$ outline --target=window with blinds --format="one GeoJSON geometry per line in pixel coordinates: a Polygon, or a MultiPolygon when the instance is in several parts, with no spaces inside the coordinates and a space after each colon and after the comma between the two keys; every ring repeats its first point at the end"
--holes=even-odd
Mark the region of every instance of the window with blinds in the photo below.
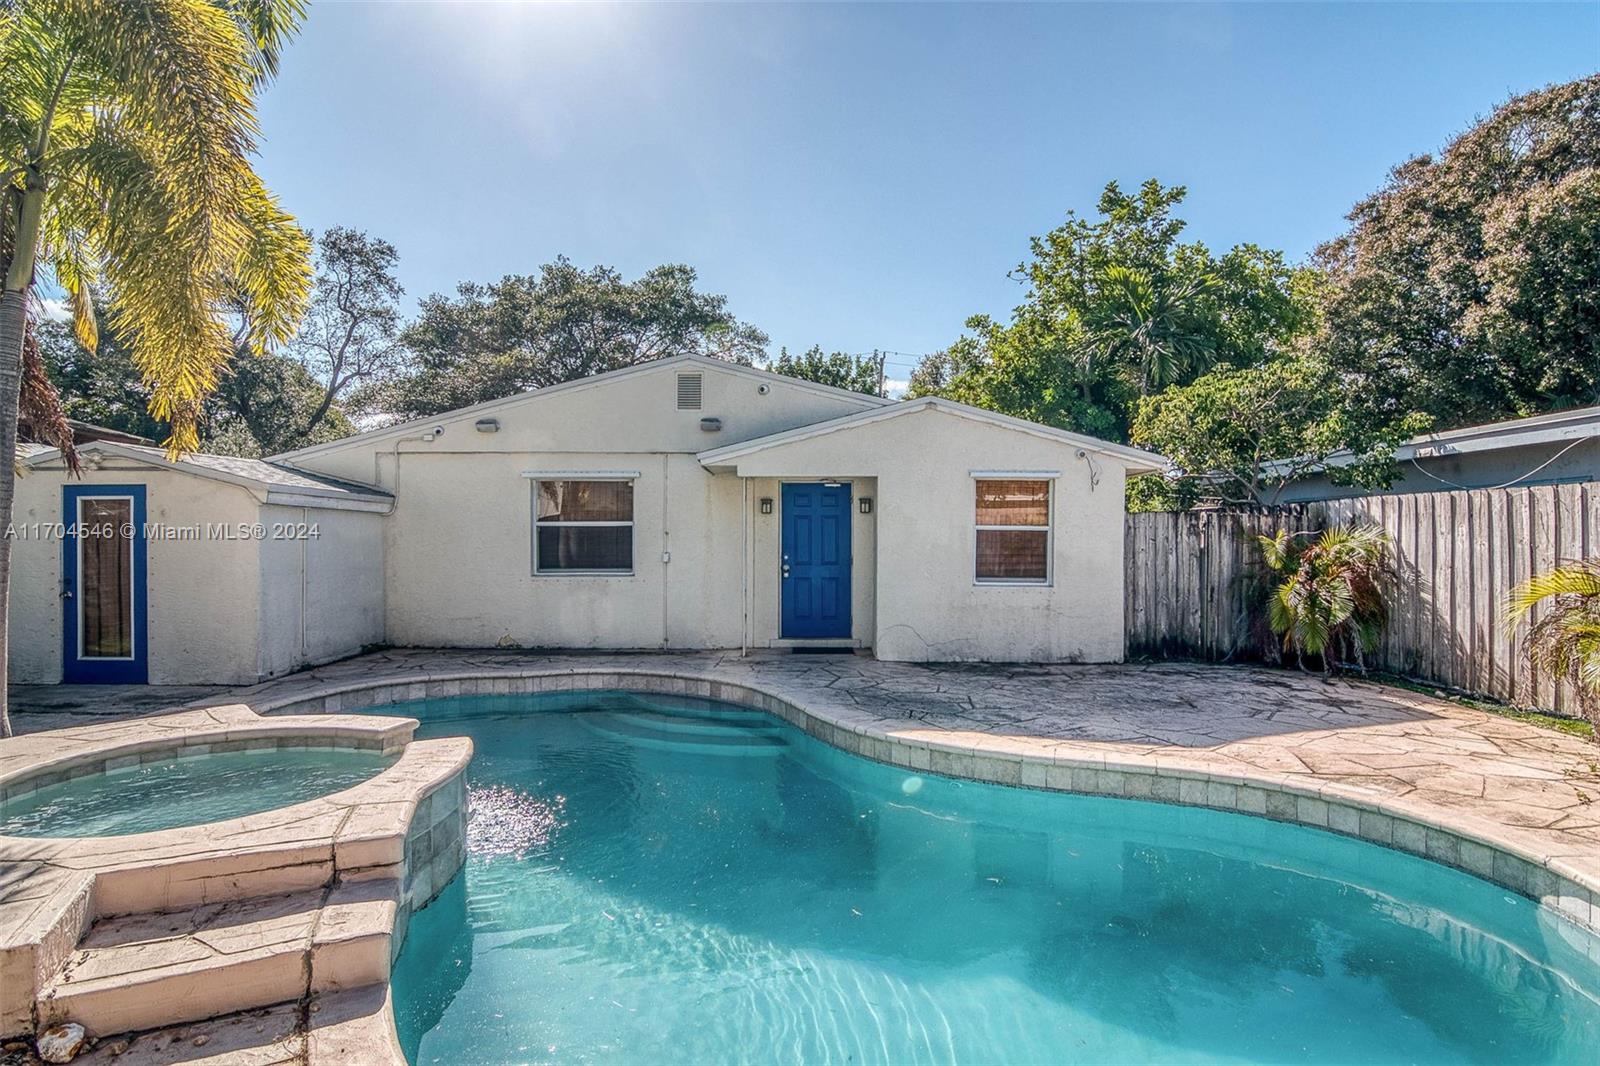
{"type": "Polygon", "coordinates": [[[633,572],[633,482],[626,480],[542,480],[536,482],[535,547],[535,572],[541,574],[627,574],[633,572]]]}
{"type": "Polygon", "coordinates": [[[1047,479],[977,479],[975,521],[976,527],[975,580],[983,583],[1044,584],[1050,580],[1051,533],[1051,481],[1047,479]]]}

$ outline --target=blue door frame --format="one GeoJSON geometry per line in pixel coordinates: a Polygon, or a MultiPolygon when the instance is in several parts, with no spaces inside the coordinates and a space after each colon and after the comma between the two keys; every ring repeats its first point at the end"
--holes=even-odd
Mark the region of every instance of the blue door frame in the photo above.
{"type": "Polygon", "coordinates": [[[67,532],[63,539],[62,575],[63,643],[63,681],[67,683],[140,684],[148,682],[148,646],[147,547],[144,535],[146,516],[145,485],[80,485],[63,487],[63,521],[67,532]],[[131,500],[130,590],[131,655],[124,657],[85,657],[80,639],[81,610],[84,599],[80,579],[80,538],[86,530],[79,530],[82,499],[115,498],[131,500]]]}
{"type": "Polygon", "coordinates": [[[851,634],[851,496],[849,484],[785,483],[781,485],[782,531],[780,638],[789,639],[850,638],[851,634]]]}

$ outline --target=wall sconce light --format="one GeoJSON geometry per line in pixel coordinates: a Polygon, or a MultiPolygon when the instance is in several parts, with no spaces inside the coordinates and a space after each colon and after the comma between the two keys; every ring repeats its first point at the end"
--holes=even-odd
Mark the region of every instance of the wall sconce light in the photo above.
{"type": "Polygon", "coordinates": [[[764,515],[769,515],[773,513],[773,499],[769,497],[762,497],[759,502],[760,513],[764,515]]]}
{"type": "Polygon", "coordinates": [[[871,514],[873,506],[872,498],[868,497],[860,497],[858,503],[858,509],[861,514],[871,514]]]}

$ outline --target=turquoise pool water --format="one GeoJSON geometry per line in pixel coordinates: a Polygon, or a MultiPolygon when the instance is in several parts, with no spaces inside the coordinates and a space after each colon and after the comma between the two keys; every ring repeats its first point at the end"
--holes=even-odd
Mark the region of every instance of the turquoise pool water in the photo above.
{"type": "Polygon", "coordinates": [[[372,777],[393,762],[395,758],[359,750],[285,748],[197,755],[170,759],[90,775],[44,787],[0,803],[0,835],[80,837],[122,835],[203,824],[287,806],[345,789],[372,777]]]}
{"type": "Polygon", "coordinates": [[[422,736],[472,736],[468,865],[435,903],[414,917],[393,979],[398,1028],[413,1064],[584,1063],[1600,1063],[1600,945],[1532,902],[1447,868],[1328,833],[1220,812],[996,787],[907,772],[842,754],[762,715],[714,702],[602,692],[535,697],[475,697],[404,704],[403,713],[423,718],[422,736]]]}

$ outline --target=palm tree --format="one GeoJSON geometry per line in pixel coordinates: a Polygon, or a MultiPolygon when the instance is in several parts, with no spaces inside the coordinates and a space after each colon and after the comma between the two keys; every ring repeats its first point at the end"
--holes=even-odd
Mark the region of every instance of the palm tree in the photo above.
{"type": "MultiPolygon", "coordinates": [[[[18,399],[23,349],[39,276],[66,293],[79,339],[92,350],[97,336],[93,297],[100,294],[152,387],[151,413],[172,426],[168,449],[175,454],[196,448],[198,409],[233,350],[233,327],[256,349],[288,339],[301,313],[310,283],[308,241],[251,170],[256,131],[253,91],[276,70],[278,54],[304,14],[300,0],[0,0],[0,470],[0,530],[9,526],[13,508],[18,399]],[[229,323],[228,307],[242,307],[241,323],[229,323]]],[[[0,536],[0,734],[9,734],[5,697],[10,541],[0,536]]]]}
{"type": "Polygon", "coordinates": [[[1199,326],[1194,306],[1215,287],[1209,275],[1160,282],[1143,270],[1116,265],[1106,268],[1099,278],[1099,289],[1105,301],[1092,330],[1093,346],[1110,359],[1122,359],[1134,372],[1141,397],[1178,381],[1185,374],[1206,368],[1212,356],[1211,340],[1199,326]]]}
{"type": "Polygon", "coordinates": [[[1305,655],[1320,656],[1325,674],[1346,658],[1365,671],[1364,655],[1375,647],[1388,616],[1384,596],[1389,585],[1388,536],[1380,527],[1356,525],[1330,528],[1314,537],[1281,531],[1274,537],[1259,537],[1264,561],[1272,579],[1267,601],[1268,622],[1273,632],[1282,638],[1285,652],[1293,651],[1302,670],[1305,655]]]}
{"type": "Polygon", "coordinates": [[[1551,600],[1528,630],[1525,645],[1531,663],[1555,676],[1569,681],[1575,686],[1582,706],[1591,721],[1600,722],[1600,558],[1561,565],[1516,586],[1511,592],[1506,614],[1506,626],[1510,630],[1528,616],[1538,604],[1551,600]]]}

